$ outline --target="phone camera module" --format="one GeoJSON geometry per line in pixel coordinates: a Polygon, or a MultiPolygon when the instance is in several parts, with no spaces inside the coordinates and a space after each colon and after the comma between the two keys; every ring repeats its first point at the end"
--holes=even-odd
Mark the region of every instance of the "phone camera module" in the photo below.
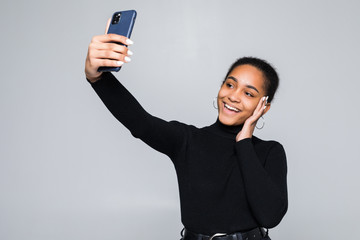
{"type": "Polygon", "coordinates": [[[118,13],[113,16],[112,24],[117,24],[119,22],[121,15],[121,13],[118,13]]]}

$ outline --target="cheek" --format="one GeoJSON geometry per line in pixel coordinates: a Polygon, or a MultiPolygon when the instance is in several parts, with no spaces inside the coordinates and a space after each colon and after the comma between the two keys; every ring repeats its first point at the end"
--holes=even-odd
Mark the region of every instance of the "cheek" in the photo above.
{"type": "Polygon", "coordinates": [[[221,91],[219,91],[217,97],[216,101],[218,106],[220,106],[221,102],[222,102],[223,96],[221,93],[221,91]]]}
{"type": "Polygon", "coordinates": [[[228,91],[223,87],[221,87],[218,93],[217,97],[218,99],[222,99],[226,96],[228,91]]]}
{"type": "Polygon", "coordinates": [[[219,107],[221,103],[221,99],[223,98],[221,93],[221,89],[220,89],[217,95],[216,102],[216,106],[217,104],[218,111],[220,111],[219,107]]]}
{"type": "Polygon", "coordinates": [[[222,94],[223,90],[224,89],[220,88],[217,96],[220,97],[222,94]]]}
{"type": "Polygon", "coordinates": [[[257,101],[249,100],[245,101],[247,100],[244,100],[243,103],[244,108],[248,111],[252,113],[256,109],[257,105],[257,101]]]}

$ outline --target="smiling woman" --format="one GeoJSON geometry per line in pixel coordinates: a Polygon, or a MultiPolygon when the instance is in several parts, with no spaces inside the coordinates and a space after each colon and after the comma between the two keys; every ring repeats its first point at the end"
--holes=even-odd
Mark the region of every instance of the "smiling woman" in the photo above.
{"type": "Polygon", "coordinates": [[[285,152],[281,144],[275,141],[264,141],[252,135],[258,119],[270,109],[270,104],[279,82],[275,70],[264,61],[256,58],[242,58],[234,63],[227,74],[218,94],[218,107],[219,115],[217,121],[210,126],[199,128],[175,121],[166,121],[155,117],[145,111],[137,101],[117,79],[110,72],[100,73],[96,70],[101,66],[117,66],[120,60],[124,65],[130,54],[126,46],[118,47],[114,42],[125,44],[131,43],[126,37],[112,34],[94,37],[89,47],[85,69],[86,76],[91,85],[108,109],[124,126],[130,130],[133,136],[140,139],[154,149],[167,155],[171,160],[175,167],[179,185],[181,209],[181,217],[184,228],[182,240],[252,240],[269,239],[266,229],[274,227],[281,221],[287,210],[287,188],[286,179],[287,169],[285,152]]]}
{"type": "Polygon", "coordinates": [[[262,59],[250,57],[245,57],[237,60],[230,68],[223,82],[218,95],[217,100],[219,115],[219,121],[224,124],[230,126],[234,126],[248,123],[248,125],[241,131],[237,137],[237,141],[245,138],[249,138],[252,136],[257,120],[267,112],[270,108],[271,102],[278,87],[279,81],[278,75],[272,66],[262,59]]]}
{"type": "MultiPolygon", "coordinates": [[[[253,113],[261,98],[265,95],[264,82],[261,71],[250,65],[242,65],[235,68],[229,75],[223,84],[218,94],[218,99],[219,119],[223,124],[232,126],[233,125],[239,125],[244,123],[253,113]]],[[[266,108],[263,113],[264,114],[270,108],[266,108]]]]}

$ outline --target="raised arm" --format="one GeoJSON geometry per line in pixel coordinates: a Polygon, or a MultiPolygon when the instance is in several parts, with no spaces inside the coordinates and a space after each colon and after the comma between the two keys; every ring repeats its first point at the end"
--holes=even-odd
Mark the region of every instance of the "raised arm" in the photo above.
{"type": "Polygon", "coordinates": [[[177,152],[181,150],[181,148],[185,142],[186,132],[186,125],[175,121],[171,121],[169,122],[153,116],[146,112],[138,102],[118,80],[110,73],[103,73],[100,79],[91,85],[113,116],[117,119],[128,129],[134,137],[139,138],[156,150],[165,154],[172,158],[176,156],[177,152]]]}
{"type": "Polygon", "coordinates": [[[139,138],[153,148],[173,158],[181,148],[185,141],[186,129],[185,125],[174,121],[168,122],[151,115],[144,110],[138,102],[116,78],[112,74],[107,72],[103,73],[97,71],[100,66],[116,67],[120,66],[130,61],[129,55],[132,55],[126,46],[116,44],[116,42],[129,45],[133,42],[126,37],[114,34],[104,34],[106,35],[95,36],[90,43],[86,60],[85,69],[86,77],[98,95],[109,110],[125,127],[129,129],[133,136],[139,138]]]}

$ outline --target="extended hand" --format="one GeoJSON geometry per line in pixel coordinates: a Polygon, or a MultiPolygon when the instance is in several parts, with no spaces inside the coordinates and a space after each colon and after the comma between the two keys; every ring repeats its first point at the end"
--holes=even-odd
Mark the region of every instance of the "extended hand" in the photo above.
{"type": "MultiPolygon", "coordinates": [[[[132,61],[129,57],[133,53],[125,46],[117,44],[120,43],[130,45],[134,43],[131,40],[123,36],[115,34],[106,34],[104,35],[94,36],[89,46],[86,60],[85,65],[85,72],[87,79],[91,82],[96,82],[100,77],[102,73],[97,71],[99,67],[117,67],[121,66],[125,62],[132,61]]],[[[107,30],[110,23],[110,18],[107,25],[107,30]]]]}
{"type": "Polygon", "coordinates": [[[265,97],[265,96],[261,98],[256,108],[253,113],[245,122],[243,127],[241,131],[237,134],[236,139],[237,142],[243,139],[247,138],[251,138],[253,134],[256,124],[258,120],[262,115],[266,113],[269,108],[270,104],[267,104],[267,101],[268,97],[265,97]]]}

